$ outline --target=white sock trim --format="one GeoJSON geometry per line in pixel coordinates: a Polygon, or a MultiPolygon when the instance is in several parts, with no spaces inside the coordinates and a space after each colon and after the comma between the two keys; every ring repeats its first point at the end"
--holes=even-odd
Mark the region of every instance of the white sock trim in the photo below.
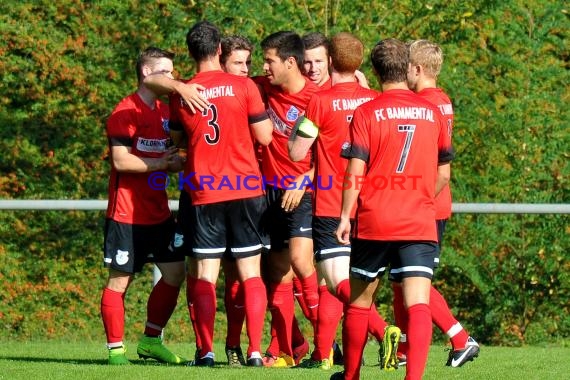
{"type": "Polygon", "coordinates": [[[209,358],[213,359],[215,358],[215,354],[213,352],[209,352],[204,356],[203,355],[202,359],[205,358],[209,358]]]}
{"type": "Polygon", "coordinates": [[[458,322],[450,328],[446,333],[447,336],[451,338],[452,338],[456,335],[463,330],[463,328],[459,322],[458,322]]]}
{"type": "Polygon", "coordinates": [[[253,352],[252,352],[249,358],[252,359],[262,359],[262,357],[259,351],[255,351],[253,352]]]}

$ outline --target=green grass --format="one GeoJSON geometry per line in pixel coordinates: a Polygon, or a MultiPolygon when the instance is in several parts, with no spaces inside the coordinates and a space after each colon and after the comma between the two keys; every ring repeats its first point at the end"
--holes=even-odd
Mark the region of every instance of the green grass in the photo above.
{"type": "MultiPolygon", "coordinates": [[[[331,371],[296,369],[230,368],[225,365],[225,356],[221,343],[215,347],[217,362],[216,368],[198,368],[158,365],[151,361],[144,362],[136,357],[136,342],[128,342],[128,357],[133,360],[134,365],[130,366],[113,367],[106,365],[106,351],[104,343],[83,343],[56,341],[21,342],[17,341],[0,341],[0,380],[25,379],[77,379],[81,380],[98,379],[115,379],[119,380],[140,379],[197,379],[208,380],[221,379],[250,380],[291,379],[299,380],[328,379],[331,373],[343,367],[336,367],[331,371]]],[[[444,366],[447,356],[444,346],[435,344],[431,349],[424,379],[470,379],[499,380],[566,379],[570,371],[570,347],[529,347],[515,348],[482,346],[480,357],[461,368],[450,368],[444,366]]],[[[405,369],[400,369],[394,372],[381,372],[377,365],[377,345],[369,342],[365,351],[365,365],[361,374],[362,379],[404,379],[405,369]]],[[[188,356],[192,356],[194,352],[192,344],[167,344],[174,352],[188,356]]]]}

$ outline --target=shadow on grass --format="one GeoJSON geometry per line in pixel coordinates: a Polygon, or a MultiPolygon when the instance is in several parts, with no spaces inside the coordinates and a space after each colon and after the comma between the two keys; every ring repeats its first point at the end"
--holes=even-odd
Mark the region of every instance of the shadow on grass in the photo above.
{"type": "MultiPolygon", "coordinates": [[[[42,357],[4,356],[0,356],[0,361],[36,362],[37,363],[62,363],[67,364],[90,365],[101,365],[108,366],[108,361],[105,359],[94,359],[54,358],[42,357]]],[[[130,361],[132,365],[147,366],[153,366],[160,367],[158,366],[184,367],[188,365],[184,364],[178,365],[163,363],[153,360],[148,360],[136,359],[130,361]]],[[[226,362],[217,362],[213,363],[216,367],[220,367],[224,366],[229,367],[226,362]]]]}

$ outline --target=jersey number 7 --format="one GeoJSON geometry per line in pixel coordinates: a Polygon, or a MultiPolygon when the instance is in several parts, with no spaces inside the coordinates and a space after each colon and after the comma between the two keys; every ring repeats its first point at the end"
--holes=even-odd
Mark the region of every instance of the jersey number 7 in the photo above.
{"type": "Polygon", "coordinates": [[[405,168],[411,146],[416,126],[414,125],[398,125],[398,132],[406,133],[406,134],[399,161],[397,166],[396,173],[403,173],[405,168]]]}

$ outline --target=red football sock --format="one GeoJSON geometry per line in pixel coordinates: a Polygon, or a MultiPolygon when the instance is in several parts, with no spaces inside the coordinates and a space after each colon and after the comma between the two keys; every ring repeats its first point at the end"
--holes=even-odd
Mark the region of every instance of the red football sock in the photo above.
{"type": "Polygon", "coordinates": [[[205,356],[208,352],[213,352],[213,337],[216,308],[216,298],[215,285],[207,281],[197,279],[193,290],[193,300],[198,334],[202,343],[200,355],[201,357],[205,356]]]}
{"type": "Polygon", "coordinates": [[[416,304],[408,308],[408,349],[405,380],[421,380],[423,375],[428,356],[429,348],[432,337],[432,323],[430,306],[426,304],[416,304]]]}
{"type": "Polygon", "coordinates": [[[294,304],[293,287],[292,283],[270,284],[270,309],[272,317],[272,324],[274,325],[279,345],[280,351],[292,357],[292,329],[294,313],[294,304]]]}
{"type": "Polygon", "coordinates": [[[315,360],[322,360],[329,357],[330,351],[334,340],[336,336],[336,331],[342,315],[343,309],[343,303],[341,302],[329,292],[326,285],[319,286],[319,301],[317,325],[315,340],[315,349],[313,352],[311,357],[315,360]]]}
{"type": "Polygon", "coordinates": [[[122,342],[124,331],[124,316],[125,312],[124,305],[124,293],[117,292],[105,287],[102,292],[101,305],[101,314],[105,330],[107,342],[109,344],[118,343],[122,342]]]}
{"type": "Polygon", "coordinates": [[[266,354],[277,357],[278,356],[280,351],[279,344],[277,337],[277,335],[274,324],[273,323],[273,317],[272,319],[270,329],[271,339],[268,347],[266,350],[266,354]]]}
{"type": "Polygon", "coordinates": [[[248,358],[253,351],[261,352],[261,342],[263,331],[265,317],[265,313],[267,308],[267,301],[265,285],[260,277],[253,277],[245,281],[243,285],[245,300],[246,325],[249,344],[247,352],[248,358]]]}
{"type": "MultiPolygon", "coordinates": [[[[304,316],[309,320],[309,310],[304,299],[301,281],[297,277],[293,277],[293,289],[295,298],[302,311],[304,316]]],[[[292,334],[292,347],[294,348],[303,345],[305,341],[305,337],[301,331],[296,317],[295,315],[293,319],[292,334]]]]}
{"type": "Polygon", "coordinates": [[[371,334],[380,342],[383,340],[385,328],[388,326],[387,322],[382,318],[377,309],[374,303],[371,305],[370,312],[368,321],[369,323],[369,333],[371,334]]]}
{"type": "Polygon", "coordinates": [[[297,302],[304,316],[310,321],[310,317],[309,310],[305,301],[305,299],[303,293],[302,284],[300,279],[296,277],[293,278],[293,283],[294,295],[297,302]]]}
{"type": "Polygon", "coordinates": [[[394,296],[393,303],[393,307],[395,323],[401,330],[402,337],[406,338],[400,342],[398,346],[398,352],[402,354],[406,355],[408,351],[407,331],[408,321],[408,313],[404,306],[402,286],[392,285],[394,296]]]}
{"type": "Polygon", "coordinates": [[[161,336],[162,330],[166,325],[175,309],[180,289],[180,287],[169,285],[161,278],[153,288],[149,297],[147,304],[147,322],[146,322],[144,334],[148,336],[161,336]]]}
{"type": "Polygon", "coordinates": [[[439,291],[437,291],[432,285],[430,292],[430,306],[433,321],[440,330],[451,338],[451,342],[454,350],[457,350],[465,348],[468,339],[468,335],[459,322],[454,317],[446,301],[439,291]]]}
{"type": "Polygon", "coordinates": [[[345,305],[345,309],[350,303],[350,283],[348,279],[341,281],[337,286],[336,291],[336,295],[339,300],[345,305]]]}
{"type": "Polygon", "coordinates": [[[187,274],[186,282],[187,286],[186,288],[187,304],[189,315],[194,333],[195,334],[196,348],[201,348],[202,346],[197,326],[193,300],[193,294],[197,279],[187,274]]]}
{"type": "Polygon", "coordinates": [[[346,310],[342,329],[344,357],[344,377],[346,380],[359,379],[363,351],[368,337],[368,319],[370,312],[370,308],[361,308],[350,304],[346,310]]]}
{"type": "Polygon", "coordinates": [[[307,277],[300,279],[302,287],[303,293],[303,297],[307,306],[308,310],[308,318],[314,326],[316,326],[318,311],[319,301],[318,284],[317,273],[315,269],[312,274],[307,277]]]}
{"type": "MultiPolygon", "coordinates": [[[[227,319],[227,327],[226,346],[231,347],[236,347],[240,345],[241,332],[245,318],[244,290],[242,284],[237,280],[232,282],[226,282],[225,287],[225,292],[224,301],[227,319]]],[[[264,299],[266,299],[266,295],[264,295],[264,299]]]]}
{"type": "Polygon", "coordinates": [[[292,347],[294,348],[300,346],[305,342],[305,338],[303,334],[300,329],[296,316],[293,317],[292,332],[292,347]]]}

